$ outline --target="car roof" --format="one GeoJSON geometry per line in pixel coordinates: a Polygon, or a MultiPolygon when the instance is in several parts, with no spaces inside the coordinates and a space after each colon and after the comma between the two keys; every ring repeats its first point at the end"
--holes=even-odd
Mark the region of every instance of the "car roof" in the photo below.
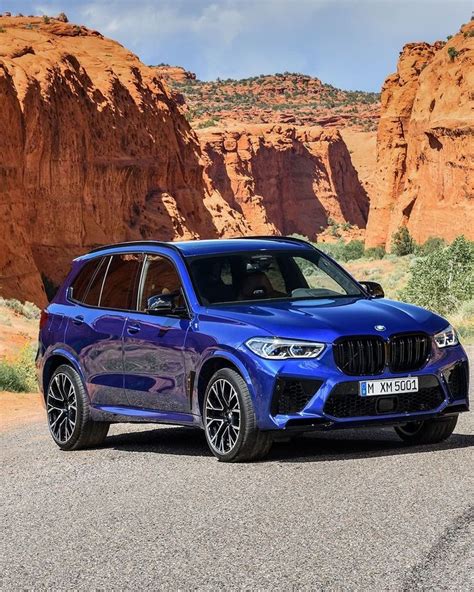
{"type": "Polygon", "coordinates": [[[247,238],[221,239],[207,240],[183,241],[173,243],[181,251],[184,256],[193,256],[234,252],[242,252],[268,250],[277,250],[286,249],[290,247],[300,250],[306,250],[312,248],[310,244],[296,239],[281,237],[251,237],[247,238]]]}
{"type": "Polygon", "coordinates": [[[173,242],[149,241],[134,241],[101,246],[76,259],[88,258],[93,255],[112,253],[119,249],[130,250],[134,249],[143,250],[158,248],[171,249],[178,252],[185,257],[197,256],[235,252],[262,251],[273,251],[291,248],[293,250],[304,250],[313,249],[311,244],[301,239],[290,237],[243,237],[239,238],[179,241],[173,242]]]}

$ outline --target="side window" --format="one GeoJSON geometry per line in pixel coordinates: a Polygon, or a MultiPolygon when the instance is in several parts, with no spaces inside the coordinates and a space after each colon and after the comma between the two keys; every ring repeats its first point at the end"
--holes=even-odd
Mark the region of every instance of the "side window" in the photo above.
{"type": "Polygon", "coordinates": [[[139,273],[143,256],[136,253],[123,254],[113,255],[108,266],[99,301],[99,307],[124,310],[135,309],[136,295],[136,290],[139,278],[139,273]]]}
{"type": "Polygon", "coordinates": [[[348,279],[340,274],[341,283],[337,282],[338,276],[337,271],[325,258],[320,258],[318,264],[308,259],[301,257],[294,257],[294,260],[300,269],[308,285],[303,288],[307,287],[312,290],[321,290],[332,294],[343,295],[349,293],[342,283],[348,279]],[[331,270],[334,277],[330,277],[331,270]]]}
{"type": "Polygon", "coordinates": [[[92,281],[98,269],[103,263],[103,257],[99,257],[89,261],[84,265],[79,273],[74,280],[71,286],[72,290],[72,296],[73,300],[83,303],[85,300],[92,281]]]}
{"type": "Polygon", "coordinates": [[[149,308],[149,303],[157,296],[161,295],[176,294],[177,296],[176,302],[177,306],[183,306],[184,302],[180,290],[181,286],[181,282],[177,272],[172,262],[164,257],[156,255],[147,255],[144,265],[143,286],[138,309],[143,312],[149,308]]]}
{"type": "Polygon", "coordinates": [[[105,274],[107,270],[108,264],[110,260],[110,257],[103,257],[97,270],[90,284],[87,292],[83,302],[90,306],[98,306],[99,302],[100,295],[102,288],[105,274]]]}

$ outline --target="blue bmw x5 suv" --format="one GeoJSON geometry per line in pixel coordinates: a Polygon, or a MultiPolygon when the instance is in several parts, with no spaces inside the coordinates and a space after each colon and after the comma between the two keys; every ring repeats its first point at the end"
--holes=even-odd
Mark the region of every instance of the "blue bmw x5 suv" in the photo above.
{"type": "Polygon", "coordinates": [[[210,450],[220,461],[249,461],[264,457],[274,440],[313,430],[391,425],[403,440],[415,444],[440,442],[453,432],[459,413],[468,410],[468,360],[454,329],[442,317],[414,306],[385,299],[380,284],[356,281],[337,263],[305,241],[280,236],[167,243],[151,241],[119,244],[97,249],[75,260],[67,279],[41,317],[38,365],[51,436],[61,449],[72,450],[101,444],[112,422],[154,422],[203,428],[210,450]]]}

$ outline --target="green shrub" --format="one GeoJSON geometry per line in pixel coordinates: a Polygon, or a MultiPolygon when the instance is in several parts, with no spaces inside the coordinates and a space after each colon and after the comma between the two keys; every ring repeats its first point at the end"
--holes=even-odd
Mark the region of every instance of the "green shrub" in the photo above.
{"type": "Polygon", "coordinates": [[[218,118],[212,118],[198,124],[197,125],[196,127],[199,129],[207,128],[208,127],[212,127],[218,124],[219,120],[218,118]]]}
{"type": "Polygon", "coordinates": [[[386,254],[384,247],[380,246],[376,246],[378,247],[373,247],[366,249],[364,255],[367,259],[371,259],[376,260],[383,259],[386,254]]]}
{"type": "Polygon", "coordinates": [[[359,259],[364,256],[364,245],[362,241],[358,240],[352,240],[346,244],[341,240],[334,243],[317,243],[316,247],[337,260],[342,261],[350,261],[359,259]]]}
{"type": "Polygon", "coordinates": [[[422,306],[444,315],[455,313],[463,303],[472,300],[474,296],[474,243],[466,240],[464,236],[459,236],[450,246],[435,251],[425,257],[416,259],[410,271],[410,275],[406,288],[400,293],[400,297],[408,302],[422,306]]]}
{"type": "Polygon", "coordinates": [[[422,245],[418,245],[415,251],[417,255],[422,256],[426,256],[436,251],[445,247],[446,245],[446,241],[439,237],[429,237],[422,245]]]}
{"type": "Polygon", "coordinates": [[[450,46],[447,51],[451,61],[454,61],[455,59],[459,54],[459,53],[454,47],[450,46]]]}
{"type": "Polygon", "coordinates": [[[51,19],[50,18],[49,16],[45,15],[43,15],[42,19],[44,24],[49,24],[51,19]]]}
{"type": "Polygon", "coordinates": [[[12,310],[16,313],[28,319],[39,319],[40,315],[40,309],[34,304],[30,302],[21,303],[18,299],[5,299],[2,297],[0,297],[0,305],[8,308],[12,310]]]}
{"type": "Polygon", "coordinates": [[[341,254],[343,260],[346,261],[354,260],[362,258],[364,255],[364,245],[363,241],[359,240],[352,240],[343,246],[341,254]]]}
{"type": "Polygon", "coordinates": [[[405,227],[400,227],[397,232],[394,233],[392,237],[392,252],[398,256],[402,256],[414,253],[416,245],[407,228],[405,227]]]}
{"type": "Polygon", "coordinates": [[[15,392],[29,392],[37,390],[37,384],[35,364],[35,348],[32,346],[26,346],[20,353],[17,359],[11,361],[4,359],[0,359],[0,390],[15,392]]]}

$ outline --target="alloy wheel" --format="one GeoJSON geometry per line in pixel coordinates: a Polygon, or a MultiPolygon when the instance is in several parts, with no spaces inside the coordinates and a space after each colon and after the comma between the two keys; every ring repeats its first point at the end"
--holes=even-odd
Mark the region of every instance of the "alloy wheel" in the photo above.
{"type": "Polygon", "coordinates": [[[206,399],[205,414],[205,427],[211,447],[219,454],[226,454],[232,451],[237,442],[241,425],[241,413],[239,399],[236,390],[230,382],[225,379],[218,379],[211,385],[206,399]]]}
{"type": "Polygon", "coordinates": [[[76,424],[77,416],[77,400],[75,388],[70,378],[64,373],[57,373],[49,387],[47,397],[47,411],[49,428],[53,436],[59,443],[63,443],[67,442],[73,433],[76,424]]]}

